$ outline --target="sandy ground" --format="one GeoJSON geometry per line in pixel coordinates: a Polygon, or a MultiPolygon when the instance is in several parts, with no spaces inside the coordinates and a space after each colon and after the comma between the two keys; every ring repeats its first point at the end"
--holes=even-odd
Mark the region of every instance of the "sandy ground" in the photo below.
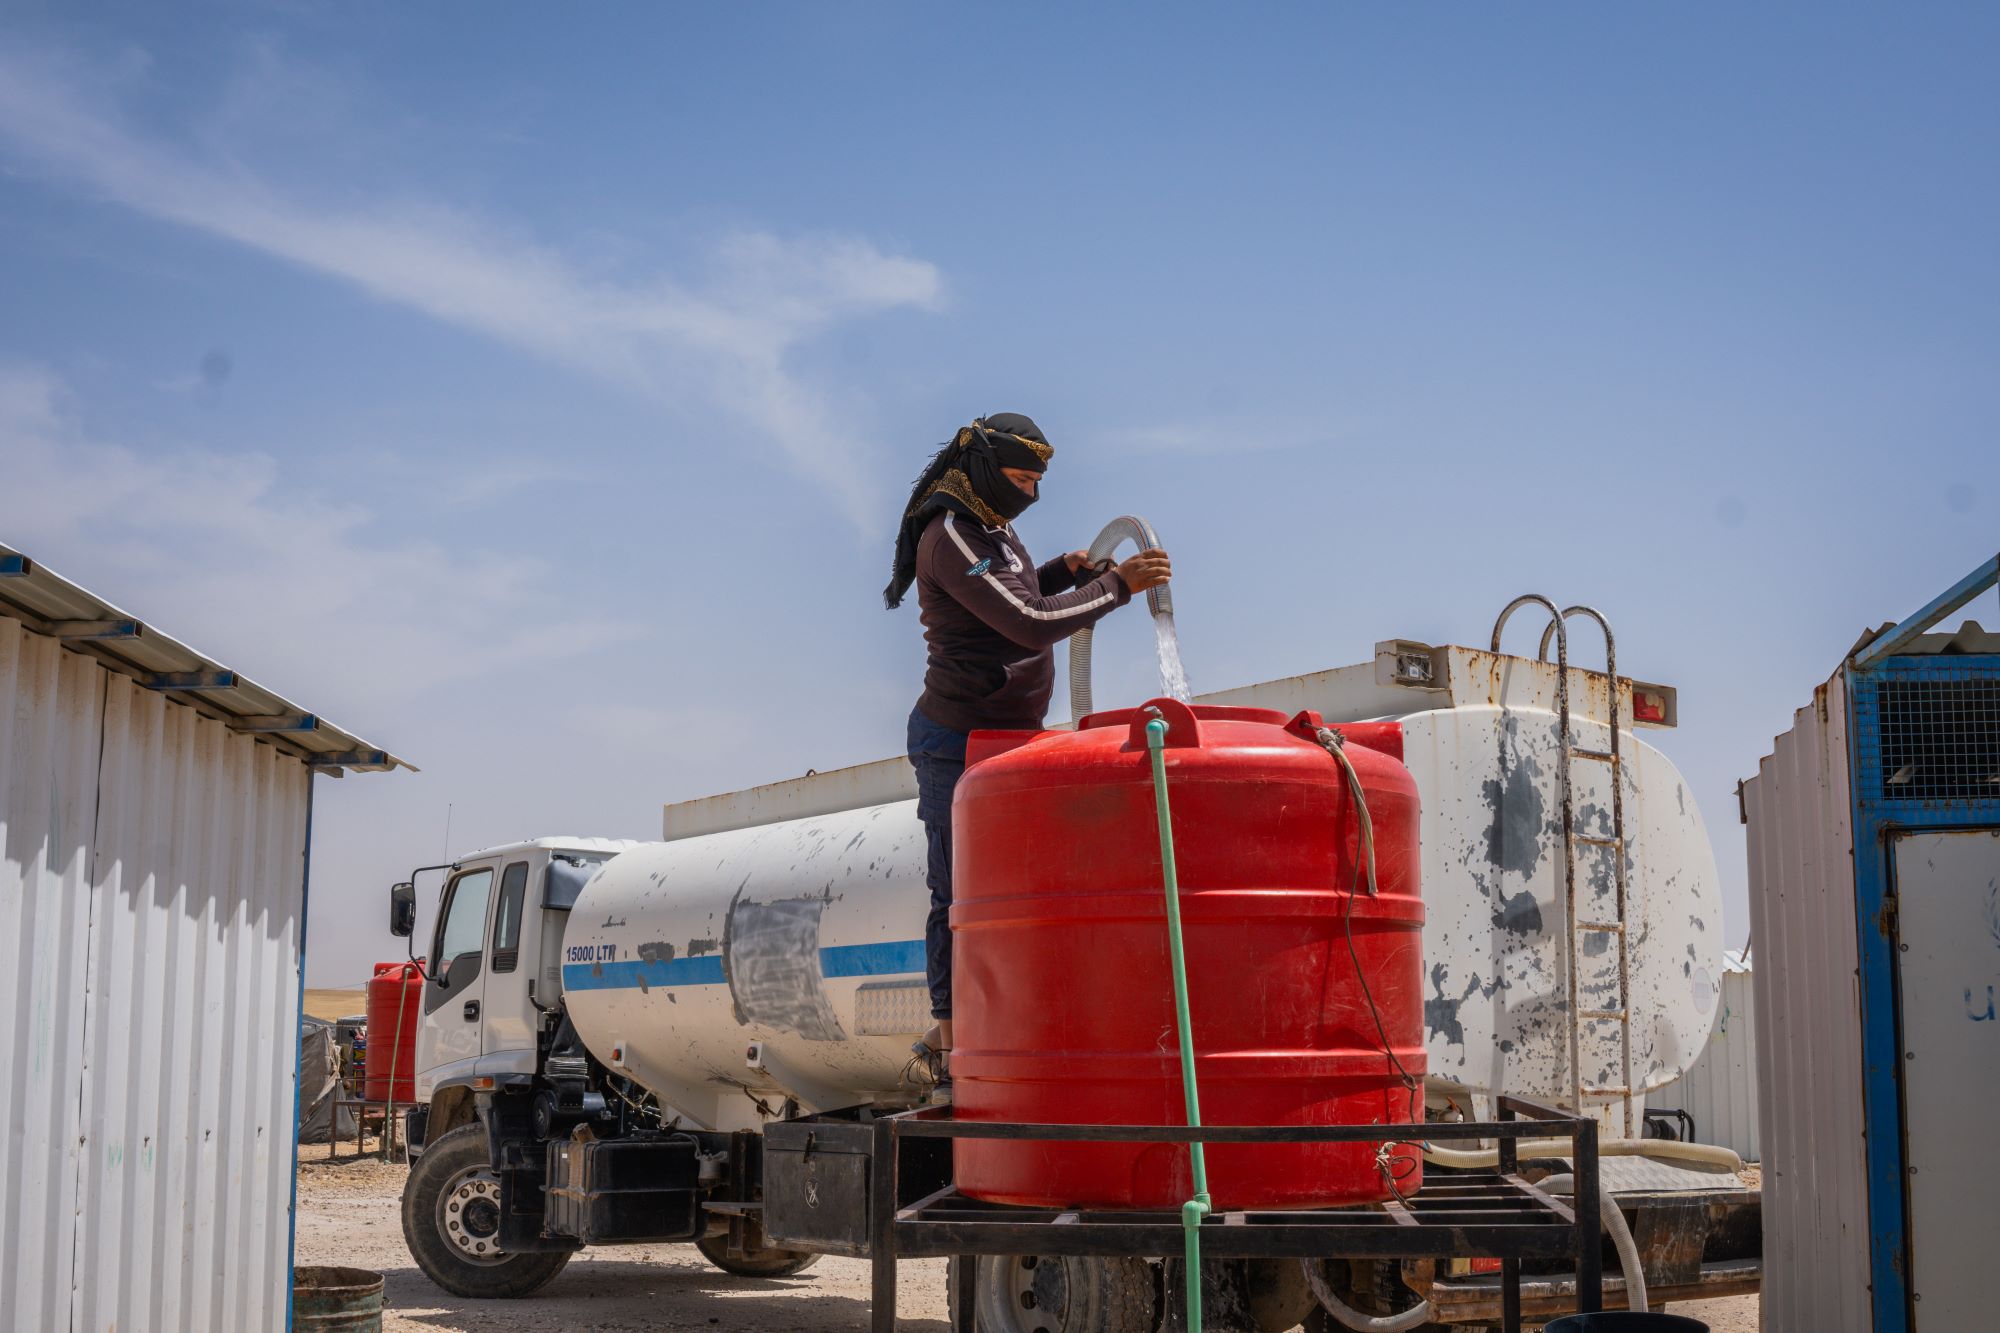
{"type": "MultiPolygon", "coordinates": [[[[748,1333],[861,1333],[868,1328],[869,1267],[866,1262],[828,1257],[798,1277],[770,1280],[734,1278],[715,1270],[689,1245],[618,1247],[583,1252],[537,1296],[515,1301],[485,1302],[453,1297],[433,1285],[413,1263],[402,1237],[399,1204],[406,1168],[354,1156],[351,1142],[329,1163],[324,1144],[301,1146],[296,1263],[345,1265],[377,1271],[385,1275],[386,1330],[397,1333],[437,1330],[734,1330],[748,1333]]],[[[901,1327],[914,1333],[950,1333],[944,1306],[944,1260],[906,1262],[901,1267],[901,1327]]]]}
{"type": "MultiPolygon", "coordinates": [[[[830,1258],[792,1279],[759,1280],[730,1277],[709,1266],[690,1245],[619,1247],[583,1252],[540,1294],[520,1301],[484,1302],[452,1297],[435,1286],[415,1267],[402,1238],[399,1210],[405,1167],[354,1156],[351,1142],[330,1162],[324,1144],[301,1147],[297,1263],[355,1266],[384,1274],[387,1311],[384,1328],[392,1333],[438,1330],[737,1330],[746,1333],[860,1333],[868,1327],[869,1266],[864,1261],[830,1258]]],[[[944,1300],[944,1260],[904,1262],[900,1270],[900,1327],[908,1333],[949,1333],[944,1300]]],[[[1676,1306],[1673,1311],[1707,1320],[1718,1333],[1757,1333],[1757,1302],[1754,1296],[1676,1306]]]]}
{"type": "Polygon", "coordinates": [[[304,1010],[308,1015],[327,1021],[336,1021],[342,1018],[366,1013],[366,992],[361,990],[307,989],[304,994],[304,1010]]]}

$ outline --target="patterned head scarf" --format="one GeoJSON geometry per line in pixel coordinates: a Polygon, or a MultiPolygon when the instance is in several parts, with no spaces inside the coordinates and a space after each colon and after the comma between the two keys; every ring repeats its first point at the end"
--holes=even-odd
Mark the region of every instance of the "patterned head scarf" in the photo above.
{"type": "Polygon", "coordinates": [[[915,578],[917,544],[932,514],[942,509],[960,513],[990,528],[1004,527],[1038,498],[1018,488],[1001,470],[1010,467],[1044,474],[1054,451],[1031,418],[1021,414],[1003,413],[977,419],[936,452],[915,483],[899,527],[891,580],[884,590],[885,604],[892,610],[900,604],[915,578]]]}

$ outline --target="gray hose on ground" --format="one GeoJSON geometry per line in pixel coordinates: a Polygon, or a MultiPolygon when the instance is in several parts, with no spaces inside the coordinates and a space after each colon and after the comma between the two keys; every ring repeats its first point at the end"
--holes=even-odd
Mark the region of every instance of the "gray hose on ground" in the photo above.
{"type": "MultiPolygon", "coordinates": [[[[1607,1191],[1599,1190],[1600,1215],[1603,1227],[1611,1234],[1625,1280],[1627,1308],[1635,1313],[1644,1313],[1649,1308],[1643,1268],[1631,1231],[1613,1196],[1607,1191]]],[[[1537,1182],[1537,1187],[1548,1193],[1574,1193],[1574,1175],[1554,1175],[1537,1182]]]]}
{"type": "Polygon", "coordinates": [[[1371,1316],[1350,1308],[1335,1295],[1320,1270],[1323,1261],[1303,1259],[1301,1265],[1314,1298],[1328,1315],[1346,1327],[1361,1333],[1402,1333],[1422,1327],[1432,1319],[1432,1307],[1427,1300],[1421,1301],[1412,1309],[1387,1316],[1371,1316]]]}
{"type": "MultiPolygon", "coordinates": [[[[1162,549],[1156,533],[1145,519],[1131,515],[1119,517],[1105,526],[1088,549],[1088,563],[1093,567],[1106,563],[1120,544],[1129,539],[1142,551],[1162,549]]],[[[1092,710],[1091,668],[1092,627],[1087,626],[1073,633],[1069,641],[1069,682],[1073,721],[1079,721],[1092,710]]],[[[1150,614],[1157,619],[1163,616],[1171,620],[1173,609],[1171,594],[1167,585],[1161,584],[1146,593],[1150,614]]]]}

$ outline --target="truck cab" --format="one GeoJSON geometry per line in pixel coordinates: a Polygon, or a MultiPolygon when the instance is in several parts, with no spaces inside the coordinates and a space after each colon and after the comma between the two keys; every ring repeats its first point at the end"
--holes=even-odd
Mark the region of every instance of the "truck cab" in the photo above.
{"type": "Polygon", "coordinates": [[[423,868],[445,872],[429,939],[416,1046],[416,1107],[409,1118],[412,1150],[474,1119],[473,1094],[480,1080],[537,1073],[544,1015],[559,995],[563,930],[581,887],[602,864],[638,842],[589,837],[545,837],[479,850],[445,866],[423,868]]]}
{"type": "Polygon", "coordinates": [[[415,1104],[407,1110],[407,1140],[414,1162],[403,1200],[403,1230],[412,1254],[430,1277],[453,1294],[482,1298],[524,1297],[549,1282],[584,1244],[687,1241],[727,1274],[758,1278],[796,1274],[819,1256],[765,1246],[753,1212],[703,1208],[704,1196],[741,1196],[759,1155],[755,1135],[689,1132],[671,1110],[594,1060],[579,1043],[562,1007],[562,970],[568,921],[584,886],[606,863],[640,842],[586,837],[545,837],[483,849],[444,865],[421,867],[391,889],[390,933],[414,936],[417,879],[443,872],[427,948],[416,1042],[415,1104]],[[626,1190],[589,1190],[586,1206],[565,1212],[558,1198],[569,1185],[612,1174],[646,1180],[639,1208],[620,1209],[626,1190]]]}

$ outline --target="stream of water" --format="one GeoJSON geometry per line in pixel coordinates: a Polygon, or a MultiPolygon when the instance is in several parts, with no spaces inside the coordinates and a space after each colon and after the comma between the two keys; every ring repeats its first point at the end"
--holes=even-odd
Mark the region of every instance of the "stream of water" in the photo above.
{"type": "Polygon", "coordinates": [[[1180,702],[1188,702],[1191,697],[1190,686],[1181,659],[1176,627],[1171,614],[1154,616],[1157,658],[1162,687],[1167,695],[1180,702]]]}

